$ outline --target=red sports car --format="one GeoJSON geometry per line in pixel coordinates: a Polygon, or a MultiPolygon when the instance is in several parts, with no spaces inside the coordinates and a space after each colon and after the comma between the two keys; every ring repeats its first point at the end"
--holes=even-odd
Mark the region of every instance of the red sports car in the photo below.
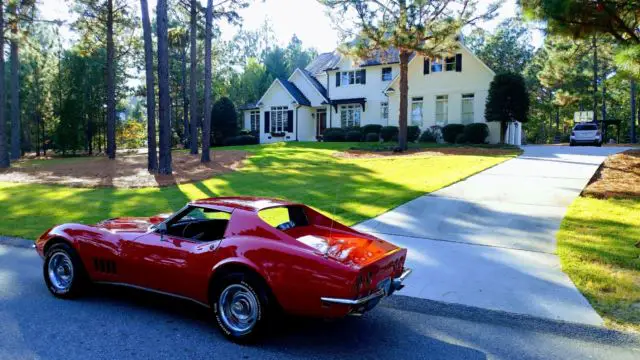
{"type": "Polygon", "coordinates": [[[342,317],[349,314],[361,314],[377,305],[381,298],[403,288],[402,282],[411,271],[404,267],[407,250],[366,234],[358,232],[331,219],[304,205],[266,198],[236,197],[221,197],[193,201],[172,215],[159,215],[148,218],[116,218],[103,221],[95,225],[67,224],[57,226],[45,232],[36,242],[36,250],[44,259],[43,274],[47,287],[56,297],[69,298],[76,296],[90,283],[107,283],[134,287],[188,299],[213,309],[218,325],[225,335],[235,341],[245,341],[255,337],[275,310],[283,310],[290,314],[328,318],[342,317]]]}

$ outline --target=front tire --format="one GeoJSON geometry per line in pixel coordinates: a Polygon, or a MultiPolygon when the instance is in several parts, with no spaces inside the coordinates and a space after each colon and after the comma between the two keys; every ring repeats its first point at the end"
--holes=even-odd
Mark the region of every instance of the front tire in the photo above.
{"type": "Polygon", "coordinates": [[[213,287],[211,297],[211,303],[214,313],[217,326],[227,338],[237,343],[249,343],[255,341],[263,331],[267,323],[267,319],[270,314],[271,303],[268,294],[268,289],[263,280],[253,275],[241,272],[225,274],[213,287]]]}
{"type": "Polygon", "coordinates": [[[43,276],[48,289],[55,296],[59,298],[68,299],[74,298],[80,295],[85,287],[87,277],[81,260],[75,249],[64,243],[54,244],[47,252],[43,266],[43,276]]]}

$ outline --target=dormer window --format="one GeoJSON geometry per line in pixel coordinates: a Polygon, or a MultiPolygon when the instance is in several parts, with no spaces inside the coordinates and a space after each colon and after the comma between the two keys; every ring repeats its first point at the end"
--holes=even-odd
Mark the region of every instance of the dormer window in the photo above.
{"type": "Polygon", "coordinates": [[[442,58],[434,58],[431,62],[431,71],[432,73],[441,72],[443,71],[443,62],[442,58]]]}

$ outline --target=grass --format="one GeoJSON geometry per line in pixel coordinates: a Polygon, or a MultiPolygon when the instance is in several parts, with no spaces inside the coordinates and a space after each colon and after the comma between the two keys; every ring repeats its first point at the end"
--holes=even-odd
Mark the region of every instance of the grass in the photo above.
{"type": "Polygon", "coordinates": [[[640,199],[600,199],[579,197],[570,207],[558,233],[558,254],[561,260],[563,271],[567,273],[580,291],[584,294],[594,308],[603,318],[607,326],[623,330],[640,331],[640,249],[634,246],[640,239],[640,199]]]}
{"type": "Polygon", "coordinates": [[[349,225],[375,216],[425,193],[439,189],[515,156],[517,152],[505,155],[423,156],[359,159],[342,159],[331,155],[336,151],[347,149],[357,144],[349,143],[278,143],[269,145],[230,147],[249,151],[252,155],[241,170],[200,182],[162,188],[123,189],[105,188],[88,189],[49,185],[0,183],[0,211],[3,215],[0,224],[0,234],[34,239],[49,227],[59,223],[74,222],[91,224],[103,219],[119,216],[144,216],[176,210],[192,199],[216,196],[245,195],[276,197],[305,203],[349,225]]]}

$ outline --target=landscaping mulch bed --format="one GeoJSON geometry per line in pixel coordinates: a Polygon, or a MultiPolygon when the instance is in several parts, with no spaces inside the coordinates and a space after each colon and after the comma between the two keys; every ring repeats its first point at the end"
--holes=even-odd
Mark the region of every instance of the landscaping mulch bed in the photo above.
{"type": "Polygon", "coordinates": [[[147,170],[147,154],[118,155],[115,161],[102,156],[98,157],[73,158],[67,161],[54,158],[50,161],[37,159],[32,163],[29,159],[18,162],[8,170],[0,171],[0,182],[55,184],[78,187],[107,187],[126,188],[159,187],[204,180],[222,174],[237,170],[247,157],[247,152],[237,150],[211,151],[211,162],[207,164],[200,163],[200,155],[194,156],[186,152],[178,151],[172,153],[173,175],[150,174],[147,170]]]}
{"type": "Polygon", "coordinates": [[[607,158],[594,175],[585,189],[583,190],[582,195],[604,199],[613,197],[618,198],[640,199],[640,149],[635,149],[612,155],[607,158]]]}
{"type": "Polygon", "coordinates": [[[410,149],[400,153],[394,152],[390,150],[365,150],[353,149],[335,153],[334,156],[342,158],[380,158],[398,156],[435,156],[458,155],[494,156],[514,155],[517,151],[513,149],[487,148],[477,147],[443,147],[441,148],[410,149]]]}

